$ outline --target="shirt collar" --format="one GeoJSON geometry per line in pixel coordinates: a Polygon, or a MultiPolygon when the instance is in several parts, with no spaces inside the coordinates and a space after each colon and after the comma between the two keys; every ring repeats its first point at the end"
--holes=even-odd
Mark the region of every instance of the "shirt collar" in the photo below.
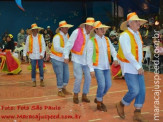
{"type": "Polygon", "coordinates": [[[103,39],[104,38],[104,34],[102,37],[102,38],[96,34],[95,33],[95,38],[99,39],[103,39]]]}
{"type": "Polygon", "coordinates": [[[128,26],[128,30],[133,34],[138,34],[138,30],[137,32],[135,32],[130,28],[128,26]]]}

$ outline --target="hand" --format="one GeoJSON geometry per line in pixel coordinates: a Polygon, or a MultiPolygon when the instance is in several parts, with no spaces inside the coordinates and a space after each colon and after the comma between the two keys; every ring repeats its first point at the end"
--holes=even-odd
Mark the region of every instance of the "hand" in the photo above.
{"type": "Polygon", "coordinates": [[[144,73],[144,72],[143,68],[139,68],[141,69],[138,69],[138,74],[143,75],[144,73]]]}
{"type": "Polygon", "coordinates": [[[64,59],[64,61],[67,65],[69,61],[69,59],[64,59]]]}
{"type": "Polygon", "coordinates": [[[40,59],[43,59],[43,57],[44,56],[40,55],[40,59]]]}
{"type": "Polygon", "coordinates": [[[94,78],[95,76],[95,72],[90,72],[91,77],[94,78]]]}
{"type": "Polygon", "coordinates": [[[112,62],[114,63],[113,64],[116,66],[118,65],[118,61],[116,60],[112,62]]]}

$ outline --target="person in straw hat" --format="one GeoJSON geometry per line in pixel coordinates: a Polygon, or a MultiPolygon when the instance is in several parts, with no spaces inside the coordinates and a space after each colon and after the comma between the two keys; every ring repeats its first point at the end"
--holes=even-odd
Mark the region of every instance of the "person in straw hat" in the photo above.
{"type": "Polygon", "coordinates": [[[111,54],[112,56],[114,61],[113,64],[116,65],[118,64],[117,58],[116,56],[117,54],[111,42],[108,37],[104,36],[105,33],[109,26],[103,25],[100,21],[96,21],[94,24],[93,29],[90,34],[94,36],[88,41],[87,52],[90,52],[88,53],[87,54],[87,61],[90,71],[92,77],[94,77],[95,75],[97,82],[98,86],[95,100],[94,101],[96,104],[97,102],[97,110],[107,112],[107,108],[103,102],[103,98],[111,86],[110,66],[111,60],[111,54]]]}
{"type": "Polygon", "coordinates": [[[56,75],[57,79],[58,95],[58,96],[65,97],[65,95],[71,95],[71,93],[66,90],[66,87],[68,83],[69,79],[69,71],[68,64],[64,63],[64,59],[63,54],[64,45],[65,45],[69,38],[68,32],[69,28],[73,27],[73,25],[69,24],[68,25],[66,21],[61,21],[60,23],[59,21],[59,26],[56,30],[56,34],[57,33],[53,38],[51,50],[51,55],[50,53],[51,60],[53,67],[53,69],[56,75]]]}
{"type": "Polygon", "coordinates": [[[124,106],[125,106],[129,105],[135,98],[135,100],[134,104],[135,108],[133,120],[136,121],[142,122],[146,122],[148,120],[145,120],[141,114],[141,109],[143,106],[145,99],[145,88],[144,75],[144,71],[142,65],[143,56],[142,49],[142,38],[139,32],[139,29],[141,25],[147,22],[147,20],[141,19],[138,16],[135,12],[134,12],[127,14],[127,21],[124,21],[119,28],[125,32],[121,33],[119,40],[119,49],[117,55],[117,57],[120,61],[122,66],[122,70],[124,74],[125,80],[128,87],[128,91],[121,101],[116,104],[117,111],[119,115],[122,119],[125,119],[124,106]]]}
{"type": "Polygon", "coordinates": [[[82,98],[82,102],[86,102],[89,103],[90,101],[87,97],[87,93],[88,95],[91,80],[91,76],[90,75],[88,66],[86,62],[86,49],[87,43],[90,37],[90,31],[92,30],[94,22],[94,18],[90,17],[89,16],[86,20],[86,22],[81,24],[79,28],[75,29],[72,33],[68,41],[65,46],[64,51],[64,59],[65,63],[68,63],[69,59],[69,54],[71,49],[72,55],[73,67],[75,79],[74,87],[73,92],[74,92],[73,101],[76,105],[77,104],[79,103],[78,94],[80,91],[80,87],[82,79],[83,71],[84,73],[84,82],[82,98]]]}
{"type": "Polygon", "coordinates": [[[46,50],[45,43],[43,35],[37,33],[43,28],[37,26],[37,24],[35,23],[31,25],[31,27],[30,31],[32,31],[32,34],[27,36],[25,47],[23,53],[24,59],[25,59],[28,52],[29,56],[29,57],[31,61],[32,69],[31,75],[33,83],[33,87],[36,87],[36,63],[38,62],[40,77],[40,86],[43,87],[44,87],[44,83],[43,81],[44,77],[43,66],[43,61],[45,50],[46,50]]]}

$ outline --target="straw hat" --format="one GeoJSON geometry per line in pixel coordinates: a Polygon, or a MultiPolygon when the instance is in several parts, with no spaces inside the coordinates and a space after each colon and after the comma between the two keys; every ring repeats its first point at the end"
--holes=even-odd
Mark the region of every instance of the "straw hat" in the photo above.
{"type": "Polygon", "coordinates": [[[36,23],[34,23],[31,25],[31,29],[30,30],[38,29],[39,30],[43,29],[44,28],[38,27],[36,23]]]}
{"type": "Polygon", "coordinates": [[[95,35],[94,30],[97,28],[104,28],[105,30],[105,31],[111,27],[106,25],[105,25],[100,22],[102,21],[96,21],[93,26],[93,28],[90,33],[90,36],[93,37],[95,35]]]}
{"type": "Polygon", "coordinates": [[[127,15],[127,21],[122,22],[121,26],[120,24],[120,29],[123,30],[127,30],[127,22],[131,20],[131,21],[134,20],[139,20],[140,21],[140,25],[142,25],[148,21],[144,19],[140,19],[136,13],[134,12],[130,13],[127,15]]]}
{"type": "Polygon", "coordinates": [[[93,26],[93,25],[95,21],[95,19],[91,17],[88,17],[86,20],[86,22],[79,25],[81,26],[78,27],[84,28],[85,23],[87,25],[93,26]]]}
{"type": "Polygon", "coordinates": [[[59,26],[56,30],[56,33],[59,33],[59,29],[62,27],[66,27],[70,28],[74,26],[75,25],[67,24],[68,23],[64,20],[59,22],[59,26]]]}

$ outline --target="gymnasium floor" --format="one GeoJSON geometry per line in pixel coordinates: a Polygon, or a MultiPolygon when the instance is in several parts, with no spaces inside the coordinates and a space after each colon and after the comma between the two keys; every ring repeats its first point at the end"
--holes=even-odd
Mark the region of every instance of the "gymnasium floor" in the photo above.
{"type": "MultiPolygon", "coordinates": [[[[132,122],[133,112],[134,110],[133,103],[129,106],[125,107],[126,119],[122,120],[118,115],[114,104],[121,100],[124,95],[127,91],[127,89],[125,81],[121,79],[112,80],[112,87],[104,98],[104,103],[107,107],[108,111],[106,112],[101,112],[96,110],[96,104],[93,102],[95,97],[97,88],[97,84],[95,78],[93,78],[91,83],[89,97],[92,103],[82,103],[81,100],[82,90],[81,86],[81,91],[79,95],[80,99],[80,104],[74,104],[72,100],[73,96],[69,95],[64,98],[57,96],[57,91],[55,74],[54,74],[51,63],[46,63],[47,69],[45,73],[45,80],[46,86],[42,88],[39,85],[39,76],[37,72],[37,87],[31,87],[32,85],[31,79],[30,72],[27,68],[28,64],[21,64],[22,70],[23,70],[20,75],[7,75],[0,72],[0,122],[60,122],[132,122]]],[[[143,108],[142,113],[150,122],[154,122],[154,90],[154,73],[150,72],[145,72],[146,92],[146,100],[143,108]]],[[[159,110],[159,122],[163,122],[163,93],[159,91],[159,101],[158,99],[159,104],[157,110],[159,110]]],[[[74,78],[73,76],[72,63],[69,63],[70,73],[70,80],[67,89],[72,92],[73,89],[74,78]]],[[[163,91],[163,85],[160,79],[159,89],[163,91]]],[[[163,74],[158,76],[163,80],[163,74]]]]}

